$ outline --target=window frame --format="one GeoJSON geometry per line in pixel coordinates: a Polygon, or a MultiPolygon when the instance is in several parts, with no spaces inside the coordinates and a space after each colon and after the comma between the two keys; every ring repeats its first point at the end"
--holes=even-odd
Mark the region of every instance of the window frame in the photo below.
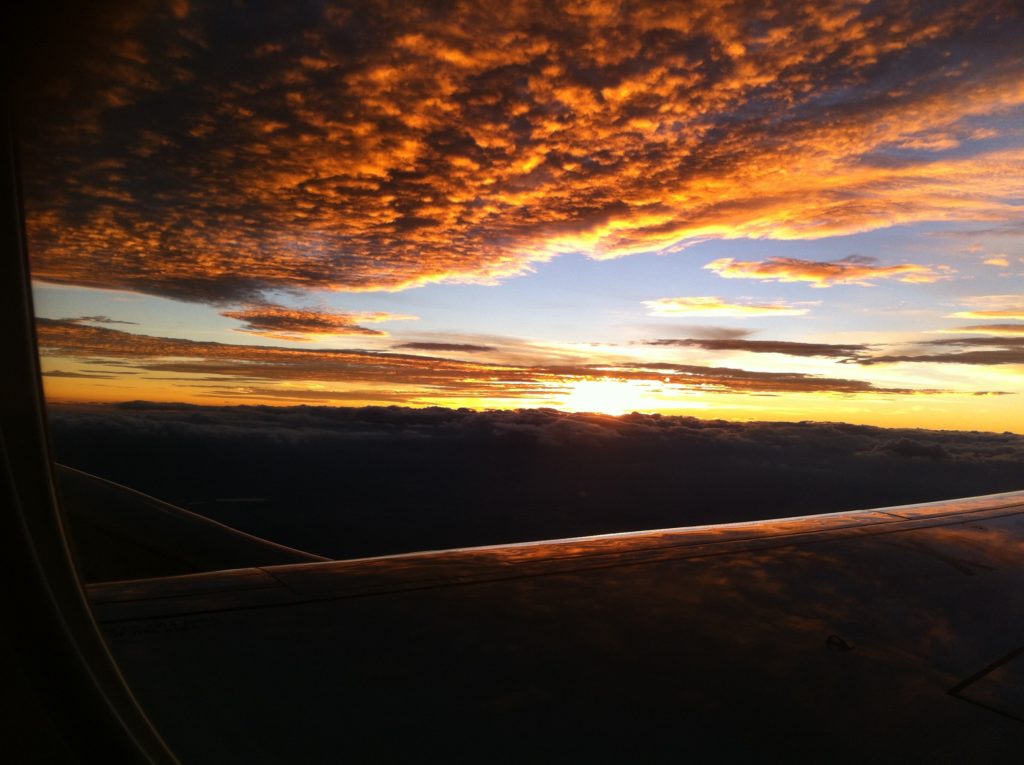
{"type": "MultiPolygon", "coordinates": [[[[0,557],[7,593],[7,626],[0,634],[0,670],[5,676],[10,713],[6,718],[5,753],[15,761],[175,763],[176,759],[136,701],[109,652],[91,612],[73,561],[53,481],[34,321],[18,157],[13,77],[5,77],[6,92],[0,122],[0,229],[4,251],[0,259],[0,358],[4,359],[0,382],[0,557]]],[[[14,56],[7,55],[5,75],[16,71],[14,56]]]]}

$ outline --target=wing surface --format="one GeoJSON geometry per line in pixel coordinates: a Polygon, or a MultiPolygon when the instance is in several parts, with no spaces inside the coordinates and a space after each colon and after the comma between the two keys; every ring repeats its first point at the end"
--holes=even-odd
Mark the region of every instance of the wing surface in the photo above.
{"type": "Polygon", "coordinates": [[[88,590],[97,617],[130,684],[183,762],[337,762],[348,761],[597,762],[742,761],[799,757],[823,761],[1019,761],[1024,723],[1024,491],[951,501],[763,522],[675,529],[345,561],[277,565],[93,585],[88,590]]]}
{"type": "Polygon", "coordinates": [[[56,465],[54,475],[63,513],[70,530],[68,537],[74,546],[75,558],[85,582],[95,582],[148,577],[157,577],[249,566],[321,561],[325,558],[253,536],[123,486],[69,467],[56,465]]]}

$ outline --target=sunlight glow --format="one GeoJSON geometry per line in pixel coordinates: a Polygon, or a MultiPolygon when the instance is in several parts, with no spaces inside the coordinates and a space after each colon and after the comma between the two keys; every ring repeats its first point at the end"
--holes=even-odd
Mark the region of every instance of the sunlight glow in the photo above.
{"type": "Polygon", "coordinates": [[[664,404],[654,395],[661,389],[646,381],[611,379],[590,379],[574,382],[570,392],[560,401],[560,408],[573,412],[595,412],[613,415],[620,415],[635,411],[649,411],[662,408],[664,404]]]}

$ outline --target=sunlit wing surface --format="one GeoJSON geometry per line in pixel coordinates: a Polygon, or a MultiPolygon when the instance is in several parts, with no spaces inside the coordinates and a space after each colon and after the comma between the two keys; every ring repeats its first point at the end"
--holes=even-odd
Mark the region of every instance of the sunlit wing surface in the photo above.
{"type": "Polygon", "coordinates": [[[125,676],[173,749],[188,763],[424,761],[733,761],[800,756],[822,761],[1019,761],[1024,725],[1024,491],[954,501],[765,522],[666,530],[347,561],[253,567],[182,576],[91,585],[90,600],[125,676]]]}

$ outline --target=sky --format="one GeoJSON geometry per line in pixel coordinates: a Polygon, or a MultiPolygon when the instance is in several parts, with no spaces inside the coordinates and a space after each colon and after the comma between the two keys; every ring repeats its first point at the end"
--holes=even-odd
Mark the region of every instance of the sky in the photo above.
{"type": "Polygon", "coordinates": [[[571,411],[654,412],[736,420],[834,421],[908,427],[1024,432],[1024,11],[1015,2],[693,2],[689,3],[541,2],[224,4],[177,2],[104,6],[47,57],[22,99],[22,150],[28,236],[46,394],[51,401],[443,406],[494,409],[549,407],[571,411]]]}

